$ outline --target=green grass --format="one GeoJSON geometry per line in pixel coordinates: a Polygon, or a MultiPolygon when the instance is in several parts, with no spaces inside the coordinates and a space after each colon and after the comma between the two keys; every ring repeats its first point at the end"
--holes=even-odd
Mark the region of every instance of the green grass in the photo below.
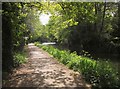
{"type": "Polygon", "coordinates": [[[93,59],[87,57],[79,56],[75,53],[77,52],[69,53],[71,52],[67,51],[60,50],[51,46],[44,46],[36,42],[35,45],[41,48],[46,51],[61,62],[69,67],[69,68],[79,72],[83,75],[85,79],[88,83],[92,84],[93,87],[97,89],[99,88],[99,89],[101,88],[102,89],[106,87],[107,89],[112,88],[120,88],[120,76],[118,72],[117,70],[116,72],[116,68],[117,67],[113,66],[113,64],[108,61],[103,61],[101,60],[97,61],[93,59]]]}

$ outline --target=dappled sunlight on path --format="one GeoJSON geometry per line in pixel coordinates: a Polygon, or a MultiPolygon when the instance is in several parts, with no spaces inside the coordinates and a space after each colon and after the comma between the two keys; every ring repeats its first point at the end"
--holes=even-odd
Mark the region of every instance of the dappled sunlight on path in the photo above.
{"type": "Polygon", "coordinates": [[[30,44],[28,45],[29,55],[29,59],[26,63],[22,65],[18,68],[14,70],[12,75],[9,77],[9,81],[3,86],[8,87],[39,87],[37,88],[44,87],[54,88],[57,87],[64,87],[84,89],[90,89],[83,80],[80,74],[69,69],[67,67],[60,63],[56,60],[50,55],[46,52],[39,48],[35,46],[33,45],[35,44],[30,44]]]}

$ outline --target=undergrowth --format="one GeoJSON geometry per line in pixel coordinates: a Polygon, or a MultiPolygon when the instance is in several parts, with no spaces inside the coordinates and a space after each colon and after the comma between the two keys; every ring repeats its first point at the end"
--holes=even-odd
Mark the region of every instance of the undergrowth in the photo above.
{"type": "Polygon", "coordinates": [[[97,61],[88,57],[80,56],[78,56],[76,52],[71,53],[68,51],[58,50],[60,49],[55,48],[52,46],[44,46],[40,44],[37,42],[36,41],[35,45],[41,48],[46,51],[61,62],[69,67],[69,68],[79,72],[83,75],[86,81],[92,85],[94,89],[96,88],[96,89],[100,88],[98,89],[108,89],[113,88],[111,89],[115,88],[119,89],[120,87],[120,76],[117,70],[116,69],[116,68],[111,62],[107,61],[97,60],[97,61]]]}
{"type": "Polygon", "coordinates": [[[24,47],[23,51],[20,51],[14,52],[13,61],[14,59],[14,66],[19,66],[21,64],[26,62],[27,60],[27,53],[25,48],[24,47]]]}
{"type": "Polygon", "coordinates": [[[27,60],[27,51],[25,47],[22,51],[14,51],[13,56],[14,65],[12,69],[9,71],[2,71],[2,84],[5,84],[8,80],[9,82],[8,78],[9,74],[11,74],[13,69],[17,67],[21,64],[25,63],[27,60]]]}

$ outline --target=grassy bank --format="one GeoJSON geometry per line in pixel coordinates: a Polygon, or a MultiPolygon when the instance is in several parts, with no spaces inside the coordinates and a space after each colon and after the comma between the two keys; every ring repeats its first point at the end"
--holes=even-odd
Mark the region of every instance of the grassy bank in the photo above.
{"type": "Polygon", "coordinates": [[[79,56],[75,53],[77,52],[70,53],[69,51],[61,50],[58,49],[51,46],[45,46],[38,44],[40,43],[35,43],[35,45],[41,48],[46,51],[61,62],[69,67],[69,68],[79,72],[83,75],[85,79],[88,83],[92,84],[93,87],[98,89],[99,88],[103,89],[103,88],[107,89],[114,88],[120,88],[120,84],[118,83],[120,83],[119,74],[114,65],[108,61],[97,61],[93,59],[87,57],[79,56]]]}

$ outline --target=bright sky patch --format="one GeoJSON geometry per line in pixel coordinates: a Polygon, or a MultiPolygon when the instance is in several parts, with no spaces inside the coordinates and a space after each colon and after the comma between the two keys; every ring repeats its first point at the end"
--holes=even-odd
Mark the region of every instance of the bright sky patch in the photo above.
{"type": "Polygon", "coordinates": [[[47,24],[50,18],[48,18],[52,15],[50,14],[43,14],[45,13],[41,14],[39,18],[42,24],[45,25],[47,24]]]}

